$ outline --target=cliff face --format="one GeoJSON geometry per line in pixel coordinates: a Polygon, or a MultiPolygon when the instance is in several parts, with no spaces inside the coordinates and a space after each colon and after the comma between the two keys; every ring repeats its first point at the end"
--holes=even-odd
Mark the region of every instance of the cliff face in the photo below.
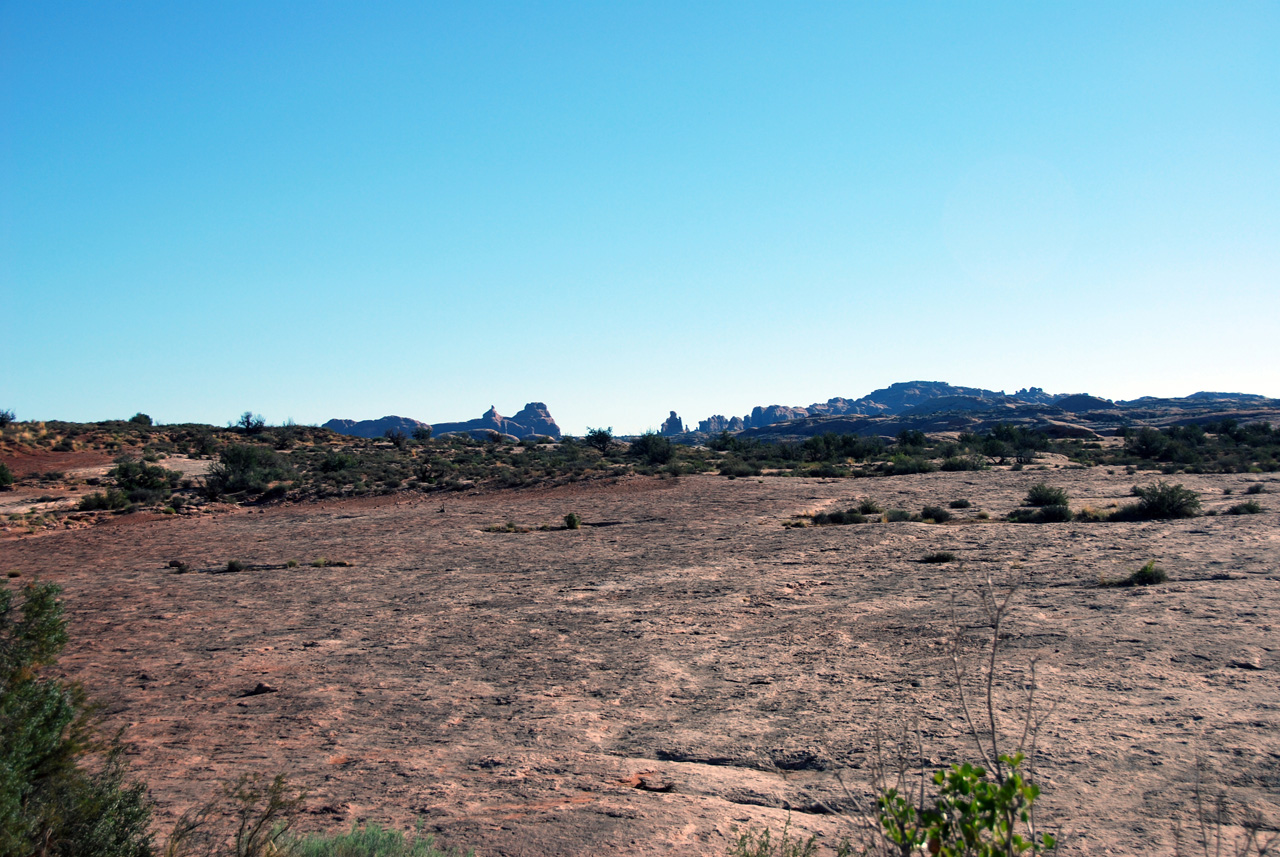
{"type": "Polygon", "coordinates": [[[672,436],[682,434],[686,431],[683,422],[675,411],[670,411],[668,419],[664,422],[658,432],[665,436],[672,436]]]}
{"type": "MultiPolygon", "coordinates": [[[[502,417],[493,406],[479,418],[462,422],[440,423],[429,426],[436,436],[452,432],[482,433],[491,431],[520,438],[535,436],[548,436],[559,439],[561,431],[544,403],[532,401],[513,417],[502,417]]],[[[414,429],[428,424],[409,418],[394,416],[388,416],[377,420],[367,420],[333,419],[325,423],[324,427],[341,434],[369,438],[383,437],[388,430],[399,430],[411,436],[414,429]]]]}

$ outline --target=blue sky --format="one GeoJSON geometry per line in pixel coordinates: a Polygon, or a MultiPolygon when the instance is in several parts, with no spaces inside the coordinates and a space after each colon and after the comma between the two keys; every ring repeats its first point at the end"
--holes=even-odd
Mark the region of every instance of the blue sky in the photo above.
{"type": "Polygon", "coordinates": [[[687,421],[773,403],[803,405],[917,378],[1009,390],[1031,385],[1116,398],[1223,390],[1280,394],[1280,3],[1135,3],[34,3],[0,3],[0,316],[5,324],[0,403],[23,419],[118,419],[143,410],[160,421],[227,422],[248,408],[275,422],[404,415],[439,423],[544,400],[567,432],[598,425],[638,433],[677,410],[687,421]]]}

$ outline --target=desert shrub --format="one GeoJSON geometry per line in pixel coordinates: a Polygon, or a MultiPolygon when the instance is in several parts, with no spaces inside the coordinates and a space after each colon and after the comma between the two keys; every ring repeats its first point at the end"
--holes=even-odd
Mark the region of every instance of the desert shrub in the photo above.
{"type": "Polygon", "coordinates": [[[959,499],[951,501],[948,505],[951,509],[966,509],[971,507],[972,505],[970,501],[966,499],[959,499]]]}
{"type": "Polygon", "coordinates": [[[564,525],[566,529],[575,530],[580,528],[582,521],[581,517],[575,513],[571,512],[564,516],[564,525]]]}
{"type": "Polygon", "coordinates": [[[1110,585],[1123,587],[1152,585],[1167,582],[1168,578],[1166,572],[1151,560],[1125,578],[1110,585]]]}
{"type": "Polygon", "coordinates": [[[226,572],[231,573],[237,573],[243,571],[248,567],[246,563],[240,560],[232,559],[227,562],[225,569],[226,572]]]}
{"type": "Polygon", "coordinates": [[[938,564],[951,562],[956,559],[956,555],[949,551],[935,551],[925,554],[921,561],[924,563],[936,563],[938,564]]]}
{"type": "Polygon", "coordinates": [[[420,425],[415,427],[412,433],[413,439],[422,442],[430,440],[433,433],[432,427],[428,425],[420,425]]]}
{"type": "Polygon", "coordinates": [[[769,829],[758,831],[751,829],[742,832],[729,850],[729,857],[817,857],[818,848],[816,835],[805,839],[792,837],[790,833],[790,819],[775,841],[769,829]]]}
{"type": "Polygon", "coordinates": [[[403,431],[397,428],[387,429],[384,436],[388,440],[398,449],[404,449],[409,439],[408,435],[403,431]]]}
{"type": "Polygon", "coordinates": [[[1260,483],[1253,483],[1248,486],[1244,493],[1247,495],[1253,495],[1266,493],[1265,487],[1260,483]]]}
{"type": "Polygon", "coordinates": [[[0,491],[10,490],[14,482],[14,475],[8,466],[0,461],[0,491]]]}
{"type": "Polygon", "coordinates": [[[869,498],[865,498],[859,502],[858,511],[863,514],[869,515],[882,513],[883,509],[873,500],[869,498]]]}
{"type": "Polygon", "coordinates": [[[210,497],[215,498],[224,494],[241,492],[258,493],[265,491],[271,481],[287,478],[292,473],[284,460],[276,451],[263,446],[251,444],[231,444],[223,449],[216,464],[211,467],[206,478],[206,490],[210,497]]]}
{"type": "Polygon", "coordinates": [[[15,421],[15,414],[13,410],[9,409],[0,409],[0,428],[6,427],[15,421]]]}
{"type": "Polygon", "coordinates": [[[921,519],[931,519],[936,523],[940,524],[949,521],[952,517],[951,513],[942,507],[934,505],[927,505],[922,508],[921,519]]]}
{"type": "Polygon", "coordinates": [[[175,825],[166,846],[165,857],[220,857],[225,854],[240,857],[273,857],[290,854],[291,838],[288,831],[306,795],[294,792],[282,774],[268,781],[259,775],[247,774],[232,782],[224,783],[218,794],[208,802],[183,814],[175,825]]]}
{"type": "Polygon", "coordinates": [[[983,458],[976,456],[964,456],[962,457],[952,456],[946,458],[941,465],[941,470],[948,472],[975,471],[988,469],[989,466],[983,458]]]}
{"type": "Polygon", "coordinates": [[[813,524],[818,525],[838,525],[861,524],[867,522],[867,517],[856,510],[851,509],[844,512],[838,511],[827,513],[819,513],[813,516],[813,524]]]}
{"type": "Polygon", "coordinates": [[[922,457],[909,455],[902,453],[896,453],[889,459],[888,466],[892,475],[900,475],[935,472],[936,468],[932,462],[922,457]]]}
{"type": "Polygon", "coordinates": [[[331,451],[326,454],[319,464],[319,469],[325,473],[331,473],[358,468],[359,460],[356,456],[349,453],[331,451]]]}
{"type": "Polygon", "coordinates": [[[142,412],[138,412],[127,421],[133,424],[148,427],[153,426],[153,421],[150,416],[142,412]]]}
{"type": "Polygon", "coordinates": [[[1171,484],[1159,481],[1147,486],[1134,486],[1131,493],[1140,499],[1136,507],[1124,507],[1117,514],[1125,513],[1141,519],[1174,519],[1194,517],[1200,512],[1200,501],[1196,493],[1179,484],[1171,484]]]}
{"type": "Polygon", "coordinates": [[[758,476],[762,474],[762,470],[756,465],[737,459],[730,458],[721,463],[719,469],[719,474],[731,478],[758,476]]]}
{"type": "Polygon", "coordinates": [[[1063,489],[1049,486],[1042,482],[1032,486],[1025,498],[1025,505],[1041,507],[1050,506],[1065,506],[1068,502],[1068,493],[1063,489]]]}
{"type": "Polygon", "coordinates": [[[95,492],[82,497],[76,508],[81,511],[116,510],[123,509],[129,506],[129,500],[124,492],[115,488],[109,488],[104,492],[95,492]]]}
{"type": "Polygon", "coordinates": [[[143,461],[121,461],[108,474],[125,494],[131,503],[153,503],[165,499],[173,489],[177,487],[181,474],[175,471],[170,471],[156,465],[151,465],[143,461]]]}
{"type": "Polygon", "coordinates": [[[882,519],[884,523],[906,522],[914,520],[912,514],[905,510],[895,509],[891,509],[884,512],[882,519]]]}
{"type": "Polygon", "coordinates": [[[1246,502],[1234,505],[1226,510],[1226,514],[1231,515],[1256,514],[1263,512],[1263,507],[1255,500],[1250,500],[1246,502]]]}
{"type": "Polygon", "coordinates": [[[33,583],[23,588],[21,606],[15,605],[13,590],[0,587],[0,856],[23,857],[40,854],[49,857],[148,857],[152,852],[149,830],[150,806],[143,785],[127,782],[128,771],[119,743],[95,741],[90,709],[81,690],[48,674],[68,640],[56,585],[33,583]],[[96,763],[83,764],[98,755],[96,763]]]}
{"type": "Polygon", "coordinates": [[[651,465],[655,466],[667,464],[672,458],[674,451],[671,441],[666,437],[654,432],[647,432],[634,440],[633,440],[628,450],[628,455],[642,460],[651,465]]]}
{"type": "Polygon", "coordinates": [[[1043,523],[1070,522],[1073,518],[1073,514],[1067,505],[1052,505],[1035,508],[1021,508],[1011,511],[1007,517],[1008,521],[1012,523],[1043,523]]]}

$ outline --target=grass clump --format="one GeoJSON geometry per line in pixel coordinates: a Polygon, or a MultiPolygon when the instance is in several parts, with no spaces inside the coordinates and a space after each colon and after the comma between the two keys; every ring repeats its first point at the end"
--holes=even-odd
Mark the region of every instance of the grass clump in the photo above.
{"type": "Polygon", "coordinates": [[[1265,493],[1267,493],[1265,487],[1260,483],[1253,483],[1247,487],[1244,493],[1247,495],[1255,495],[1265,493]]]}
{"type": "Polygon", "coordinates": [[[806,839],[792,837],[790,833],[790,819],[775,840],[768,828],[760,831],[749,829],[740,834],[737,840],[729,849],[729,857],[816,857],[818,850],[816,835],[806,839]]]}
{"type": "Polygon", "coordinates": [[[921,562],[926,563],[936,563],[934,564],[948,563],[956,560],[956,556],[953,552],[947,551],[935,551],[926,554],[922,557],[921,562]]]}
{"type": "Polygon", "coordinates": [[[882,507],[873,500],[869,498],[865,498],[859,502],[857,509],[860,513],[866,515],[881,514],[883,511],[882,507]]]}
{"type": "Polygon", "coordinates": [[[1069,498],[1065,489],[1052,487],[1042,482],[1033,486],[1028,492],[1025,499],[1025,505],[1036,507],[1057,506],[1066,506],[1069,498]]]}
{"type": "Polygon", "coordinates": [[[885,523],[907,522],[915,520],[911,513],[905,510],[897,509],[891,509],[883,512],[882,521],[885,523]]]}
{"type": "Polygon", "coordinates": [[[353,826],[349,832],[332,835],[309,835],[289,840],[283,852],[295,857],[462,857],[463,852],[451,849],[445,850],[438,847],[432,834],[420,835],[414,833],[407,836],[399,831],[383,828],[374,822],[364,826],[353,826]]]}
{"type": "Polygon", "coordinates": [[[1263,507],[1255,500],[1249,500],[1249,501],[1231,506],[1226,510],[1226,514],[1231,515],[1258,514],[1264,511],[1263,507]]]}

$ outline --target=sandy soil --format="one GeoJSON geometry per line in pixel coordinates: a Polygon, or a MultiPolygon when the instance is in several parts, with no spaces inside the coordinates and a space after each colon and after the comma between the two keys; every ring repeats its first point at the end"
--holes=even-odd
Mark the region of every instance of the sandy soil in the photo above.
{"type": "Polygon", "coordinates": [[[445,840],[489,855],[724,854],[737,828],[785,823],[835,842],[844,822],[820,805],[848,806],[837,772],[857,798],[865,794],[867,756],[876,726],[916,716],[934,764],[973,758],[948,676],[949,596],[958,596],[965,651],[980,651],[971,579],[1021,580],[1008,637],[1001,703],[1011,709],[1029,658],[1038,657],[1042,692],[1060,701],[1041,737],[1044,820],[1066,835],[1066,854],[1171,854],[1173,820],[1187,804],[1197,757],[1238,814],[1245,803],[1280,825],[1280,527],[1277,476],[1178,476],[1214,509],[1226,509],[1251,482],[1265,481],[1264,514],[1149,523],[1018,525],[976,519],[979,509],[1003,516],[1040,479],[1068,489],[1074,506],[1124,503],[1139,475],[1065,469],[840,480],[681,478],[445,497],[395,497],[184,517],[135,514],[81,529],[0,540],[0,568],[62,584],[74,637],[61,667],[105,703],[109,725],[125,727],[135,766],[158,800],[161,829],[225,779],[246,771],[285,772],[309,793],[303,829],[338,829],[358,820],[422,821],[445,840]],[[789,529],[782,525],[802,513],[842,509],[863,495],[906,510],[965,497],[975,505],[946,525],[904,523],[789,529]],[[1172,582],[1148,588],[1104,588],[1151,558],[1167,569],[1172,582]],[[555,525],[571,510],[591,525],[576,531],[484,532],[490,524],[555,525]],[[955,552],[960,563],[919,563],[934,549],[955,552]],[[255,565],[242,573],[212,573],[234,557],[255,565]],[[168,561],[183,560],[197,572],[172,574],[168,561]],[[351,567],[311,567],[321,556],[351,567]],[[247,695],[261,682],[276,691],[247,695]]]}

